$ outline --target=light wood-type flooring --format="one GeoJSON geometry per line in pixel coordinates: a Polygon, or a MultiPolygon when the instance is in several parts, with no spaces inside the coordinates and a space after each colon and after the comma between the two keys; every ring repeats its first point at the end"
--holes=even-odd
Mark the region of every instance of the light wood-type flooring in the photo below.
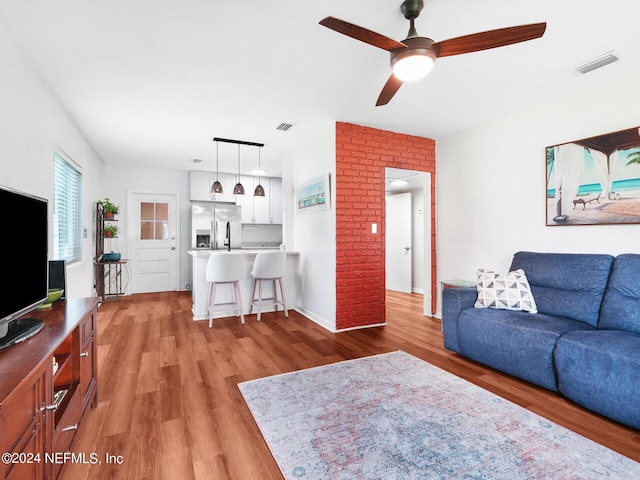
{"type": "Polygon", "coordinates": [[[100,306],[98,318],[99,402],[97,409],[88,412],[77,434],[73,453],[96,454],[100,464],[66,463],[62,471],[61,480],[108,479],[145,480],[235,479],[283,479],[237,387],[239,382],[364,356],[402,350],[472,382],[640,462],[640,432],[620,425],[589,412],[555,394],[502,374],[443,349],[440,320],[421,316],[422,296],[415,294],[387,293],[387,326],[332,334],[294,311],[285,319],[282,312],[263,314],[261,323],[253,315],[247,316],[245,326],[235,317],[216,319],[211,330],[206,321],[192,322],[190,294],[182,292],[127,296],[122,302],[107,303],[100,306]]]}

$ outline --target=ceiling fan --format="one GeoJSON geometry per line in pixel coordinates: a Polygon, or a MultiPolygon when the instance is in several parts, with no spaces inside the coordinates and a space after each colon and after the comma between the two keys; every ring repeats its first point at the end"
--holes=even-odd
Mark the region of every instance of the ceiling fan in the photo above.
{"type": "Polygon", "coordinates": [[[407,38],[399,42],[388,37],[331,16],[325,18],[318,23],[337,32],[390,52],[390,61],[393,72],[384,86],[377,101],[376,106],[386,105],[400,88],[404,81],[417,80],[427,75],[433,66],[436,58],[474,52],[513,44],[539,38],[545,33],[546,22],[498,29],[454,38],[438,42],[426,37],[419,36],[413,23],[423,8],[423,0],[404,0],[401,6],[401,11],[410,22],[410,27],[407,38]]]}

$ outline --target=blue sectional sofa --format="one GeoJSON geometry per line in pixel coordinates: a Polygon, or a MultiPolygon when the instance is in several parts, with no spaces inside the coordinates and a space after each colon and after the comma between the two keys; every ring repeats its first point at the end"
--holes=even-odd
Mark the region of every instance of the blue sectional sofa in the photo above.
{"type": "Polygon", "coordinates": [[[474,288],[450,288],[443,291],[442,317],[445,348],[476,361],[550,390],[557,391],[573,401],[593,411],[636,429],[640,429],[640,254],[624,254],[616,257],[599,254],[572,254],[519,252],[514,255],[510,271],[521,269],[525,272],[539,313],[489,308],[474,308],[478,290],[474,288]]]}

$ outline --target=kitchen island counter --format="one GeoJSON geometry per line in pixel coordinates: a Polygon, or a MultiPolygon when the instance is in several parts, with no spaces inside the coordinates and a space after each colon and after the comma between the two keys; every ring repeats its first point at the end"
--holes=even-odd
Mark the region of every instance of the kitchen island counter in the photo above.
{"type": "MultiPolygon", "coordinates": [[[[206,278],[206,267],[210,255],[215,254],[242,253],[244,257],[245,263],[245,276],[240,282],[241,293],[245,316],[249,313],[252,279],[251,272],[257,253],[281,250],[273,248],[259,248],[257,249],[233,249],[229,252],[225,250],[196,249],[187,251],[192,258],[191,265],[191,282],[193,320],[208,320],[208,306],[210,291],[210,285],[206,278]]],[[[299,252],[287,252],[287,273],[284,279],[285,291],[288,309],[293,309],[297,302],[299,280],[298,265],[299,252]]],[[[233,301],[232,286],[218,286],[216,293],[216,302],[223,303],[233,301]]],[[[214,318],[230,316],[235,314],[233,308],[224,309],[216,306],[214,318]]],[[[263,296],[268,297],[274,296],[271,285],[266,284],[263,288],[263,296]]],[[[265,311],[269,311],[268,307],[265,311]]]]}
{"type": "MultiPolygon", "coordinates": [[[[269,248],[263,247],[265,248],[240,248],[232,249],[229,251],[225,249],[212,250],[210,249],[194,249],[188,251],[189,255],[194,256],[203,256],[208,258],[209,254],[220,253],[242,253],[248,255],[256,255],[257,253],[275,251],[280,251],[279,247],[269,248]]],[[[299,252],[291,252],[287,251],[287,256],[295,256],[299,255],[299,252]]]]}

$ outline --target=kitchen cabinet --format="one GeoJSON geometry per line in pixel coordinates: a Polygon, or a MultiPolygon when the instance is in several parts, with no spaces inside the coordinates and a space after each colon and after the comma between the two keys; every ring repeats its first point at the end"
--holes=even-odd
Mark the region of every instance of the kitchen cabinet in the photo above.
{"type": "Polygon", "coordinates": [[[269,215],[269,197],[270,197],[268,177],[261,177],[261,184],[265,190],[265,197],[255,197],[254,192],[255,188],[258,184],[258,177],[245,175],[241,175],[240,180],[245,190],[245,195],[236,195],[236,204],[242,206],[242,224],[259,224],[268,223],[269,215]]]}
{"type": "Polygon", "coordinates": [[[243,186],[245,191],[245,195],[236,195],[235,198],[236,205],[241,206],[241,222],[244,224],[254,223],[253,200],[253,180],[251,176],[241,175],[240,178],[240,182],[243,186]]]}
{"type": "Polygon", "coordinates": [[[223,193],[219,194],[211,194],[211,187],[216,178],[216,172],[200,171],[190,171],[190,201],[198,201],[235,202],[235,197],[233,194],[233,188],[237,182],[236,175],[221,172],[217,176],[223,187],[223,193]]]}
{"type": "Polygon", "coordinates": [[[211,172],[199,171],[190,171],[190,201],[211,201],[210,194],[210,190],[213,180],[211,172]]]}
{"type": "Polygon", "coordinates": [[[262,224],[269,223],[270,212],[269,209],[269,204],[271,196],[270,182],[268,177],[254,177],[253,180],[254,186],[251,192],[253,199],[253,217],[254,221],[251,223],[262,224]],[[260,183],[265,191],[265,197],[257,197],[253,196],[254,188],[260,183]]]}
{"type": "Polygon", "coordinates": [[[283,202],[282,179],[275,177],[268,178],[270,182],[269,211],[269,223],[274,224],[283,224],[283,202]]]}
{"type": "Polygon", "coordinates": [[[44,459],[46,442],[48,434],[48,425],[51,421],[48,411],[41,408],[47,404],[48,388],[50,381],[50,371],[44,365],[31,372],[24,384],[13,391],[2,403],[0,414],[0,423],[2,427],[2,453],[8,452],[16,462],[3,462],[0,466],[0,478],[15,479],[38,479],[49,478],[45,473],[45,461],[31,463],[24,461],[20,462],[20,458],[37,458],[44,459]]]}
{"type": "Polygon", "coordinates": [[[41,318],[44,323],[43,330],[24,342],[0,352],[0,450],[10,455],[11,461],[0,463],[0,479],[39,480],[57,479],[65,462],[55,461],[58,456],[70,451],[76,432],[88,406],[97,407],[97,356],[96,343],[97,297],[71,299],[53,304],[49,310],[36,310],[28,316],[41,318]]]}
{"type": "Polygon", "coordinates": [[[228,173],[219,173],[218,177],[223,186],[223,194],[210,195],[210,188],[216,177],[215,172],[199,171],[190,171],[190,201],[208,201],[234,203],[242,207],[242,224],[282,224],[282,209],[283,205],[282,192],[282,179],[275,177],[259,177],[248,175],[240,175],[239,179],[245,190],[245,195],[233,195],[233,190],[238,180],[237,175],[228,173]],[[254,191],[259,182],[265,190],[265,197],[254,197],[254,191]]]}

